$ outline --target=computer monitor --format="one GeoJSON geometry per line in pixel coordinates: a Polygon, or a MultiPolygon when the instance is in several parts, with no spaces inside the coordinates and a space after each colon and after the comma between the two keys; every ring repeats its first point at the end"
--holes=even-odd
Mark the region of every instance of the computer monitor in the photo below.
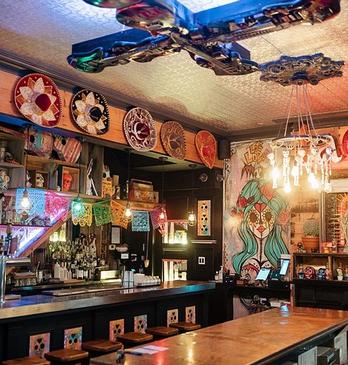
{"type": "Polygon", "coordinates": [[[256,280],[264,281],[268,279],[269,273],[270,275],[271,269],[269,268],[262,267],[264,268],[261,268],[256,278],[256,280]]]}
{"type": "Polygon", "coordinates": [[[282,276],[288,275],[287,274],[289,268],[290,262],[290,260],[289,259],[281,259],[280,274],[282,276]]]}

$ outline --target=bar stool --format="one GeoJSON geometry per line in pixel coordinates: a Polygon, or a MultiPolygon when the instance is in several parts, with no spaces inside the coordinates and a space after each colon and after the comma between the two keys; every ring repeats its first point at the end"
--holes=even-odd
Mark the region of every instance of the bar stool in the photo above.
{"type": "Polygon", "coordinates": [[[154,336],[158,338],[165,338],[173,336],[178,334],[179,330],[179,329],[171,327],[159,326],[155,327],[148,328],[146,329],[146,333],[152,334],[154,336]]]}
{"type": "Polygon", "coordinates": [[[84,342],[82,344],[82,350],[88,351],[89,355],[89,357],[95,357],[114,352],[122,348],[122,344],[119,342],[114,342],[107,340],[102,339],[100,340],[95,340],[84,342]]]}
{"type": "Polygon", "coordinates": [[[44,354],[46,355],[44,355],[46,359],[50,361],[52,365],[57,365],[66,364],[70,365],[78,363],[80,363],[84,365],[89,363],[89,353],[85,351],[80,350],[68,349],[61,349],[59,350],[51,351],[44,354]]]}
{"type": "Polygon", "coordinates": [[[134,346],[149,342],[153,340],[153,336],[152,334],[136,332],[129,332],[122,335],[118,335],[117,338],[120,342],[126,346],[134,346]]]}
{"type": "Polygon", "coordinates": [[[50,365],[50,362],[37,356],[33,356],[31,357],[27,357],[17,358],[9,360],[6,360],[1,363],[4,365],[50,365]]]}
{"type": "Polygon", "coordinates": [[[182,321],[184,322],[172,323],[171,322],[170,327],[174,327],[183,332],[187,332],[197,330],[201,328],[201,325],[190,322],[188,322],[182,321]]]}

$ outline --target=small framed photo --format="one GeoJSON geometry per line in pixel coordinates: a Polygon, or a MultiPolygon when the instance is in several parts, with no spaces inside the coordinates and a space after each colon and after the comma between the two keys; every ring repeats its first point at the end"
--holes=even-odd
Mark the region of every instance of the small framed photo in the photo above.
{"type": "Polygon", "coordinates": [[[66,192],[74,192],[78,193],[79,191],[80,172],[79,168],[70,167],[66,166],[61,166],[58,171],[58,185],[61,187],[61,191],[66,192]]]}

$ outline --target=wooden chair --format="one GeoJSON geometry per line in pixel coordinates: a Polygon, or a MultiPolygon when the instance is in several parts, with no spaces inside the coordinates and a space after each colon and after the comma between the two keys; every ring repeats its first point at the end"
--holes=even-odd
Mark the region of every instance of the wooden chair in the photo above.
{"type": "Polygon", "coordinates": [[[188,322],[182,321],[184,322],[172,323],[171,322],[170,327],[177,328],[179,331],[186,332],[197,330],[201,328],[201,325],[189,322],[188,322]]]}
{"type": "Polygon", "coordinates": [[[80,363],[83,365],[87,365],[89,362],[89,353],[85,351],[80,350],[68,349],[61,349],[59,350],[51,351],[47,353],[44,355],[46,359],[50,361],[52,365],[58,365],[65,364],[70,365],[78,363],[80,363]]]}
{"type": "Polygon", "coordinates": [[[82,350],[88,351],[90,357],[100,356],[106,354],[114,352],[122,348],[122,343],[118,342],[114,342],[107,340],[102,340],[95,340],[84,342],[82,344],[82,350]]]}
{"type": "Polygon", "coordinates": [[[31,357],[27,357],[17,358],[9,360],[6,360],[1,363],[4,365],[50,365],[50,362],[37,356],[33,356],[31,357]]]}
{"type": "Polygon", "coordinates": [[[179,329],[171,327],[160,326],[156,327],[147,328],[145,333],[148,333],[158,338],[164,338],[173,336],[178,334],[179,330],[179,329]]]}

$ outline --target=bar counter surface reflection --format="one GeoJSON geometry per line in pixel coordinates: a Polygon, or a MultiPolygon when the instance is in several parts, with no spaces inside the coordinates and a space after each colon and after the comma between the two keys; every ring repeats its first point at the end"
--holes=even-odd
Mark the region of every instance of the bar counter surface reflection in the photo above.
{"type": "MultiPolygon", "coordinates": [[[[127,353],[124,365],[148,365],[152,364],[165,365],[191,364],[204,365],[214,365],[227,364],[236,365],[259,364],[282,364],[276,359],[281,353],[327,332],[332,332],[345,327],[348,323],[348,312],[332,310],[308,308],[294,308],[287,311],[282,311],[278,309],[274,309],[223,323],[163,340],[157,341],[150,344],[157,346],[168,348],[168,351],[161,351],[153,355],[135,356],[127,353]]],[[[108,365],[115,364],[115,354],[110,354],[91,360],[91,365],[108,365]]]]}

